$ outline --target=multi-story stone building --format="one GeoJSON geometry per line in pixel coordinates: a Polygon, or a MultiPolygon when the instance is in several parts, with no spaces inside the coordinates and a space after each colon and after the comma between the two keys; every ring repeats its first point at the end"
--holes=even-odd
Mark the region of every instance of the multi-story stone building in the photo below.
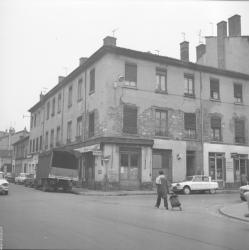
{"type": "Polygon", "coordinates": [[[13,155],[15,162],[15,164],[13,172],[15,175],[16,176],[21,173],[34,173],[34,169],[30,168],[28,164],[28,160],[29,161],[27,157],[28,153],[29,137],[30,136],[25,136],[13,144],[14,150],[14,155],[13,155]]]}
{"type": "Polygon", "coordinates": [[[242,73],[197,64],[189,62],[188,53],[188,42],[181,43],[181,60],[123,48],[116,46],[116,37],[105,37],[103,46],[87,59],[82,58],[78,67],[65,78],[59,78],[59,83],[43,97],[30,109],[31,115],[31,122],[29,148],[31,154],[36,157],[41,151],[59,147],[70,150],[75,150],[81,153],[79,161],[79,177],[87,187],[104,187],[108,184],[108,188],[141,188],[151,186],[159,170],[163,169],[171,181],[183,180],[187,175],[198,174],[206,174],[219,181],[221,185],[235,185],[239,180],[241,174],[248,173],[249,136],[248,131],[249,101],[247,97],[249,93],[249,75],[242,73]]]}
{"type": "Polygon", "coordinates": [[[241,19],[240,15],[234,15],[228,19],[228,27],[229,35],[227,29],[227,21],[222,21],[217,24],[217,36],[211,36],[205,37],[207,43],[198,45],[196,49],[197,59],[197,63],[199,64],[211,66],[235,71],[244,73],[249,74],[249,35],[245,36],[241,35],[241,19]]]}

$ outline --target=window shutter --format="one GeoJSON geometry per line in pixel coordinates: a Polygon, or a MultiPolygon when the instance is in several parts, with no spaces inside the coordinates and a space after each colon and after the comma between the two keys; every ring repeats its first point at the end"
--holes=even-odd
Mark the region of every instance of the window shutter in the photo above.
{"type": "Polygon", "coordinates": [[[137,65],[133,64],[125,64],[125,79],[126,81],[137,82],[137,65]]]}
{"type": "Polygon", "coordinates": [[[235,120],[235,136],[238,137],[244,137],[244,131],[245,133],[244,126],[244,121],[242,120],[235,120]]]}
{"type": "Polygon", "coordinates": [[[137,107],[125,105],[123,111],[123,132],[134,134],[138,133],[137,132],[137,107]]]}
{"type": "Polygon", "coordinates": [[[191,129],[195,130],[196,128],[196,114],[194,113],[184,113],[184,119],[185,129],[191,129]]]}
{"type": "Polygon", "coordinates": [[[241,98],[242,96],[242,85],[238,84],[234,84],[234,97],[237,98],[241,98]]]}
{"type": "Polygon", "coordinates": [[[211,117],[211,128],[214,128],[212,129],[217,128],[221,128],[221,118],[219,117],[211,117]]]}
{"type": "Polygon", "coordinates": [[[211,79],[210,82],[210,88],[212,92],[216,92],[219,93],[219,81],[215,79],[211,79]]]}

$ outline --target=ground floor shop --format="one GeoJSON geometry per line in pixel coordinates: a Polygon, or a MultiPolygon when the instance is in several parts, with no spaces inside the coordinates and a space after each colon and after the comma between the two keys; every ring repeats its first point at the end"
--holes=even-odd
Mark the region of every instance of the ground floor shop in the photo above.
{"type": "Polygon", "coordinates": [[[204,163],[203,165],[204,173],[210,176],[214,180],[218,180],[220,187],[237,187],[245,183],[245,179],[249,177],[249,147],[247,146],[228,145],[218,144],[214,144],[204,143],[204,153],[203,151],[204,158],[204,163]]]}
{"type": "Polygon", "coordinates": [[[184,141],[156,139],[152,140],[138,139],[115,139],[107,141],[101,141],[97,143],[76,148],[74,149],[82,154],[79,160],[79,178],[84,186],[88,188],[101,189],[143,189],[152,188],[155,184],[155,180],[160,170],[163,170],[169,181],[173,182],[185,179],[188,173],[195,174],[198,169],[201,165],[198,161],[198,145],[190,144],[184,141]]]}

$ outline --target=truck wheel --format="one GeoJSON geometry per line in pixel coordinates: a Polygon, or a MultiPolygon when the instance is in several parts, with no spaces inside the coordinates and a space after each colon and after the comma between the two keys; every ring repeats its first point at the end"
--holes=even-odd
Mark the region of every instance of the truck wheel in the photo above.
{"type": "Polygon", "coordinates": [[[183,192],[185,195],[189,195],[191,193],[191,189],[187,186],[185,186],[183,190],[183,192]]]}

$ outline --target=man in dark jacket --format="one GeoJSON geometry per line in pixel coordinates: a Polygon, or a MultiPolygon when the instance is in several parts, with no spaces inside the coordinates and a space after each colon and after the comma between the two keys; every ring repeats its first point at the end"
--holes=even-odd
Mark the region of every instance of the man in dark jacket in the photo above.
{"type": "Polygon", "coordinates": [[[161,199],[164,199],[164,205],[165,209],[168,209],[168,206],[167,195],[169,192],[168,182],[162,170],[159,171],[159,175],[156,179],[157,193],[157,199],[155,207],[159,208],[161,201],[161,199]]]}

